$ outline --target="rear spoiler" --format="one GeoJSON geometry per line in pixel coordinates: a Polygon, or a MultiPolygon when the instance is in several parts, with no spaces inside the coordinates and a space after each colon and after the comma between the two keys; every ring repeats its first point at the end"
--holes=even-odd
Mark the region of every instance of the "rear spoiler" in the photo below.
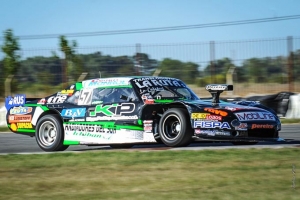
{"type": "Polygon", "coordinates": [[[218,104],[219,102],[220,104],[219,98],[220,94],[224,91],[233,91],[233,85],[221,84],[208,84],[210,85],[206,85],[205,89],[209,92],[211,93],[212,97],[212,105],[214,106],[218,104]]]}

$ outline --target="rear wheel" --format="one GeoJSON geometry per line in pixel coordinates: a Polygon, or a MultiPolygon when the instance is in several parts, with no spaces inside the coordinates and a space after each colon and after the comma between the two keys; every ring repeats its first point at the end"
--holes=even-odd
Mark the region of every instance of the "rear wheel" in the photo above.
{"type": "Polygon", "coordinates": [[[58,119],[58,115],[44,115],[38,122],[36,128],[36,135],[35,133],[37,143],[42,150],[47,151],[63,151],[69,147],[63,144],[64,137],[63,128],[61,121],[58,119]]]}
{"type": "Polygon", "coordinates": [[[160,120],[159,127],[159,131],[160,137],[163,143],[169,146],[173,147],[186,146],[190,144],[192,137],[192,131],[190,123],[188,114],[186,110],[177,108],[174,108],[167,110],[163,115],[160,120]]]}

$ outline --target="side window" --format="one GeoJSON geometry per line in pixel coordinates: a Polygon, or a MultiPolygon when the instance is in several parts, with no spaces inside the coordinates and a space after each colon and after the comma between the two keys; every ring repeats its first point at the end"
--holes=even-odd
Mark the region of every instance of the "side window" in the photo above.
{"type": "Polygon", "coordinates": [[[93,104],[97,104],[116,103],[123,102],[136,101],[137,99],[134,93],[132,88],[96,88],[93,90],[92,103],[93,104]]]}
{"type": "Polygon", "coordinates": [[[76,104],[77,106],[79,97],[80,94],[80,91],[76,91],[72,96],[68,98],[66,102],[69,103],[76,104]]]}

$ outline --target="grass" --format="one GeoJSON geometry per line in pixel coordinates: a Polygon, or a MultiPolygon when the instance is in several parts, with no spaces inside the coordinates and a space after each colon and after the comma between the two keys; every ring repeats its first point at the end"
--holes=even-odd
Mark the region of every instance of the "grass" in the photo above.
{"type": "Polygon", "coordinates": [[[292,188],[293,180],[297,181],[298,174],[293,174],[292,170],[294,165],[294,172],[300,165],[300,149],[294,148],[285,148],[283,149],[266,149],[262,150],[254,149],[243,150],[233,149],[229,150],[181,151],[159,151],[143,152],[131,151],[127,152],[113,151],[101,151],[78,153],[45,154],[39,155],[8,155],[0,156],[0,199],[94,199],[164,199],[226,199],[273,199],[299,199],[300,191],[296,182],[296,187],[292,188]]]}

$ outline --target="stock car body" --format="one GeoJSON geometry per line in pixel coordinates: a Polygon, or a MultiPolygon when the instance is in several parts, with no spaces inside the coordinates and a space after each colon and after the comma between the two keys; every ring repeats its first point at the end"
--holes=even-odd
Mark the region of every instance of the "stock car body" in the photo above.
{"type": "Polygon", "coordinates": [[[185,83],[178,79],[166,77],[119,77],[115,78],[100,78],[78,82],[65,89],[47,97],[38,99],[32,99],[20,94],[13,97],[6,97],[7,123],[11,131],[20,134],[35,136],[38,146],[45,151],[63,151],[70,145],[109,145],[115,148],[129,148],[136,144],[151,143],[162,143],[171,147],[186,146],[195,141],[229,141],[235,144],[253,144],[263,140],[274,141],[279,140],[278,133],[281,128],[280,120],[272,110],[260,104],[245,101],[232,103],[219,101],[219,97],[222,92],[228,90],[233,90],[233,85],[217,84],[206,85],[206,90],[211,93],[212,98],[207,100],[200,99],[185,83]]]}

